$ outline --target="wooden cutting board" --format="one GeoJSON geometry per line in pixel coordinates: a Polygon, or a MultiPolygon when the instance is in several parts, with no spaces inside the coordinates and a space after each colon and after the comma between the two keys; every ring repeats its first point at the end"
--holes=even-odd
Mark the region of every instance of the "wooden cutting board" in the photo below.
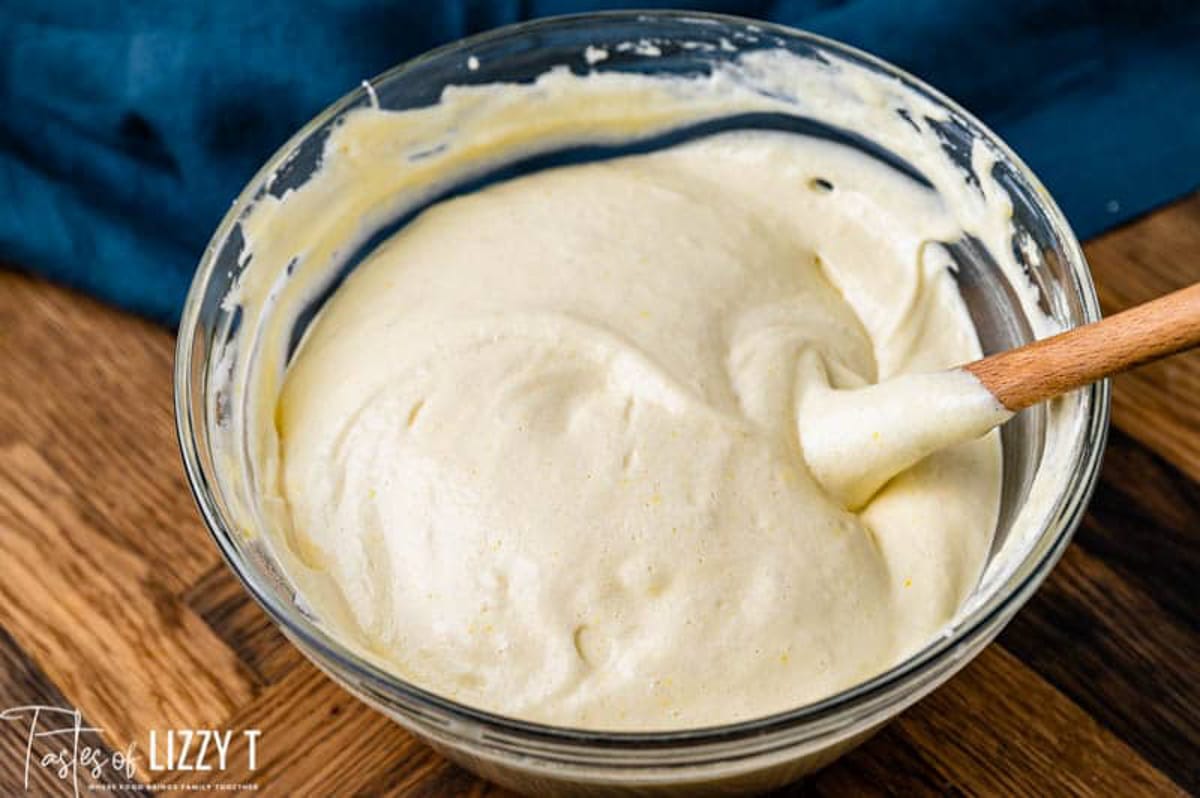
{"type": "MultiPolygon", "coordinates": [[[[447,763],[393,724],[356,702],[305,661],[281,636],[228,572],[197,516],[179,464],[171,410],[172,337],[168,332],[67,291],[13,272],[0,272],[0,708],[37,705],[78,709],[87,728],[80,740],[104,758],[136,744],[138,782],[255,785],[265,795],[481,795],[501,792],[447,763]],[[227,771],[210,773],[151,771],[146,748],[150,729],[163,747],[166,729],[231,729],[227,771]],[[248,730],[255,730],[255,768],[250,771],[248,730]]],[[[1100,485],[1076,540],[1043,588],[995,643],[955,678],[854,753],[784,794],[1169,794],[1200,791],[1200,590],[1200,389],[1200,352],[1116,380],[1113,430],[1100,485]]],[[[1200,200],[1197,195],[1092,242],[1087,250],[1107,313],[1200,280],[1200,200]]],[[[20,795],[24,789],[28,719],[0,721],[0,795],[20,795]]],[[[38,739],[27,778],[31,795],[70,795],[70,784],[36,759],[55,740],[38,739]]],[[[121,784],[108,758],[98,782],[121,784]]],[[[94,779],[81,772],[81,790],[94,779]]]]}

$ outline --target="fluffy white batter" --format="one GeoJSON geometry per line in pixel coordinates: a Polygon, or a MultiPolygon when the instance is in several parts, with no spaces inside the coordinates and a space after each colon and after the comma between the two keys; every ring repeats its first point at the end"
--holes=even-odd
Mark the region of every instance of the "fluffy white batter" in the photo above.
{"type": "MultiPolygon", "coordinates": [[[[979,357],[979,346],[940,245],[961,229],[939,194],[847,147],[782,133],[729,133],[648,155],[542,172],[431,207],[380,248],[335,293],[308,334],[287,375],[276,410],[281,497],[292,526],[288,541],[309,567],[332,578],[353,622],[344,631],[418,685],[477,707],[558,725],[641,730],[707,726],[785,710],[832,694],[886,669],[928,641],[949,620],[978,578],[997,518],[1001,457],[995,434],[935,453],[882,487],[844,484],[872,441],[884,448],[906,422],[903,412],[848,417],[827,412],[847,390],[906,373],[937,371],[979,357]],[[818,465],[825,488],[813,478],[805,458],[818,465]]],[[[995,407],[970,379],[912,384],[911,403],[938,403],[970,423],[995,422],[995,407]]]]}

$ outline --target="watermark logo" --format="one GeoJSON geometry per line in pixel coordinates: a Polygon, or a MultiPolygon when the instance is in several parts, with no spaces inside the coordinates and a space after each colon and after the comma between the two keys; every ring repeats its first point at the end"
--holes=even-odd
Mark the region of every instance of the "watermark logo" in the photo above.
{"type": "MultiPolygon", "coordinates": [[[[133,741],[119,751],[88,744],[85,735],[102,733],[103,729],[84,725],[82,714],[76,709],[42,705],[9,707],[0,713],[0,720],[16,725],[24,737],[23,785],[28,792],[35,767],[47,770],[79,796],[82,788],[91,791],[121,789],[136,791],[156,792],[168,789],[163,785],[142,782],[138,780],[144,750],[146,771],[161,775],[179,772],[212,773],[214,777],[231,768],[244,768],[243,772],[254,772],[258,765],[258,745],[262,730],[174,729],[149,729],[144,749],[133,741]]],[[[258,789],[255,783],[228,783],[210,784],[170,785],[170,791],[219,789],[225,791],[258,789]]]]}

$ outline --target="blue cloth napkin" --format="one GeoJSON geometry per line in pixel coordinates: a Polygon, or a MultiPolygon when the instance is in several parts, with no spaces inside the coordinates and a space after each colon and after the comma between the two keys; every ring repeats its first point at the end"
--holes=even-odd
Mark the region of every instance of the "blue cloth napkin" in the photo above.
{"type": "MultiPolygon", "coordinates": [[[[212,231],[241,187],[294,130],[360,81],[427,49],[485,29],[535,16],[627,7],[629,3],[570,0],[324,0],[303,4],[287,0],[208,0],[202,2],[39,0],[0,3],[0,262],[38,272],[168,324],[176,320],[195,265],[212,231]]],[[[777,21],[834,37],[893,61],[948,93],[998,131],[1044,180],[1081,236],[1087,236],[1200,186],[1200,2],[1185,0],[728,0],[688,2],[655,1],[647,5],[739,14],[777,21]]]]}

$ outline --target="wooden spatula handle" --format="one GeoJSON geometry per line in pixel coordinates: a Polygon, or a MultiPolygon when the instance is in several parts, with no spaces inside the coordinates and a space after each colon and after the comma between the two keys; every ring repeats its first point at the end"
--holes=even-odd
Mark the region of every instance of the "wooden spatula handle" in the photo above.
{"type": "Polygon", "coordinates": [[[1015,412],[1055,396],[1145,363],[1200,345],[1200,282],[1097,322],[982,359],[965,366],[1010,410],[1015,412]]]}

